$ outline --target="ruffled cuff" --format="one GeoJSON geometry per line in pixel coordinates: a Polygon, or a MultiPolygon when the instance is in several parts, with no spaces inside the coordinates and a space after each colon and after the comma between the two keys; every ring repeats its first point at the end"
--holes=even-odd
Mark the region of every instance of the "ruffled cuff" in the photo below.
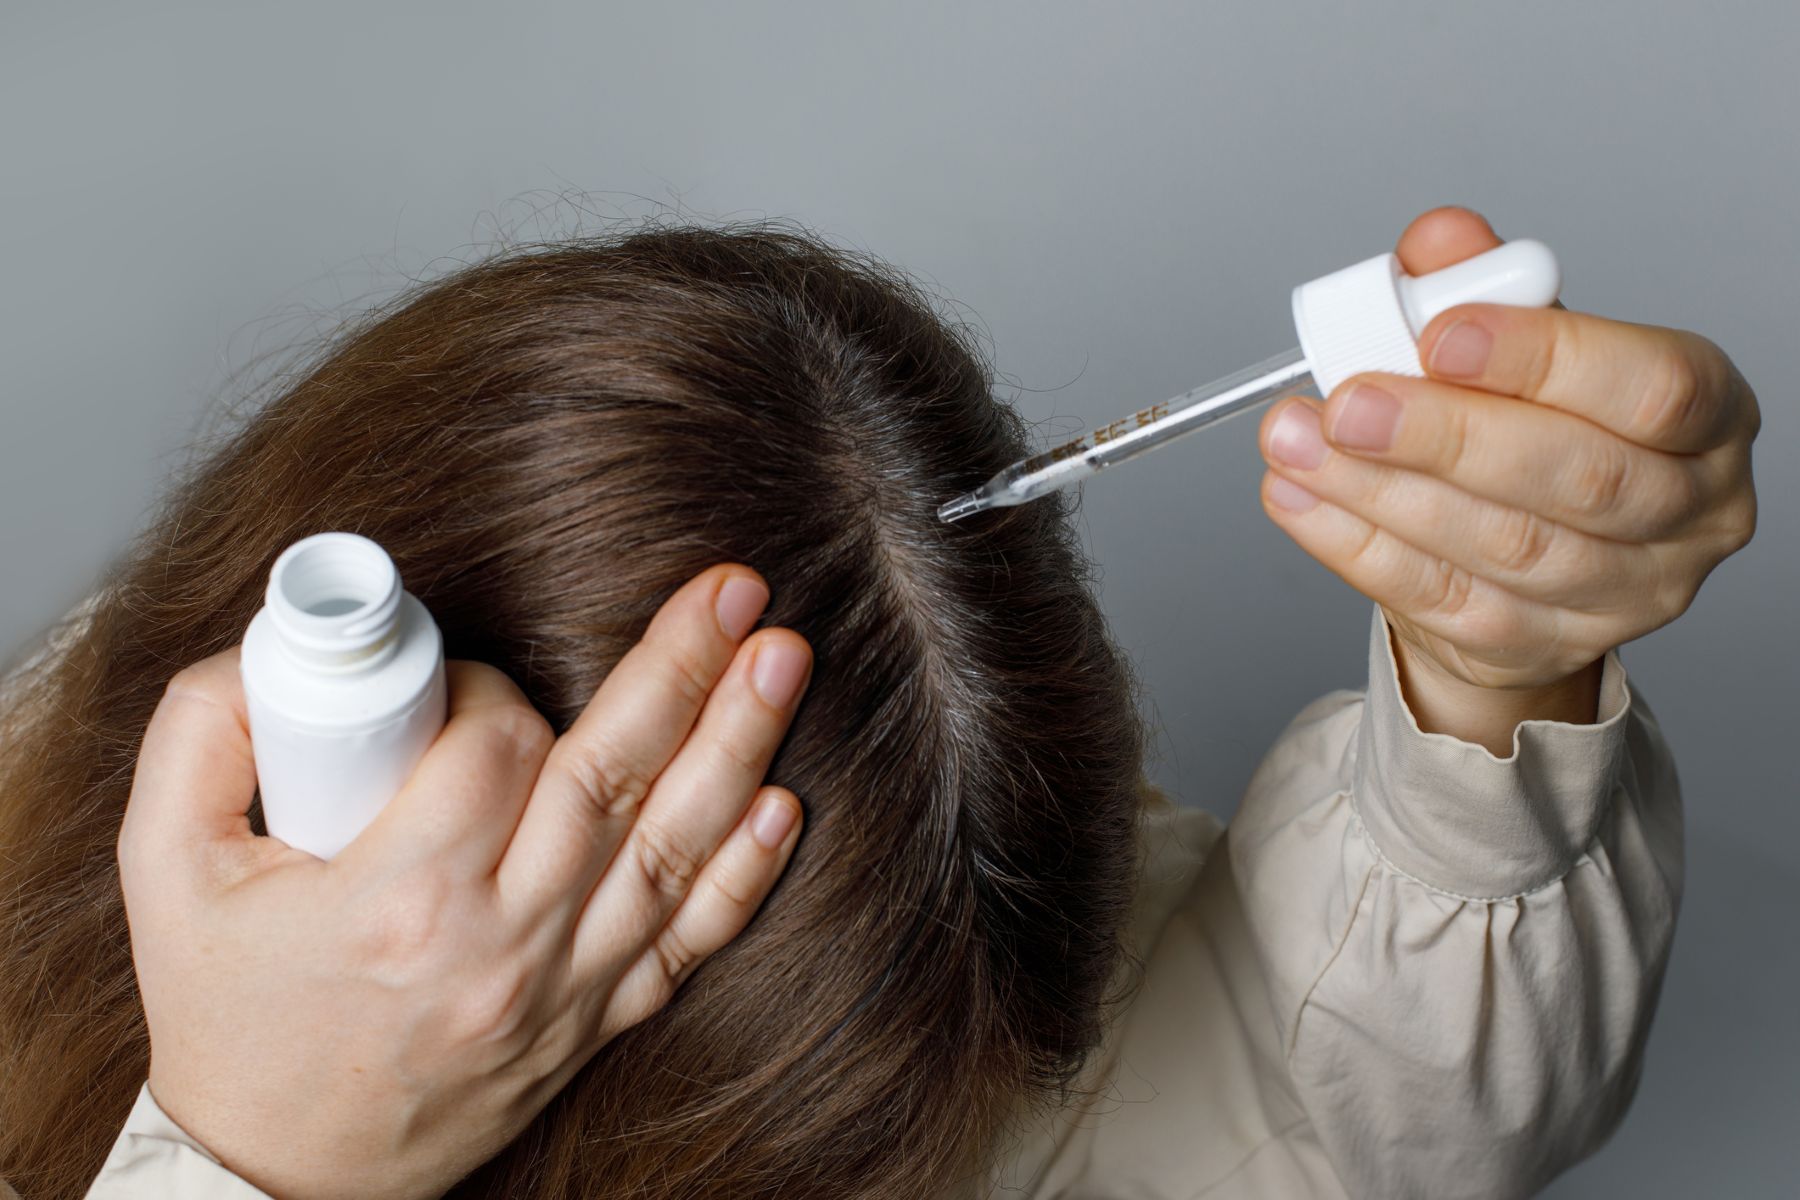
{"type": "Polygon", "coordinates": [[[98,1176],[86,1194],[86,1200],[143,1200],[147,1197],[180,1197],[184,1200],[272,1200],[268,1195],[224,1167],[217,1158],[162,1111],[144,1083],[121,1132],[98,1176]]]}
{"type": "Polygon", "coordinates": [[[1616,647],[1605,655],[1599,691],[1598,722],[1580,725],[1549,719],[1525,719],[1515,729],[1512,753],[1502,760],[1480,745],[1443,733],[1422,731],[1404,700],[1385,616],[1377,603],[1372,608],[1367,701],[1354,745],[1353,790],[1358,816],[1377,851],[1390,867],[1432,888],[1464,900],[1500,900],[1530,892],[1560,879],[1584,856],[1617,786],[1631,701],[1626,673],[1616,647]]]}

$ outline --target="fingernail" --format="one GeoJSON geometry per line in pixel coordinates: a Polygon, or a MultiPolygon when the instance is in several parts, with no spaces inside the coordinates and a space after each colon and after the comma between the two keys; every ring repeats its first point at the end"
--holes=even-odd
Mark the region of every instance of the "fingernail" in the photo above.
{"type": "Polygon", "coordinates": [[[797,815],[792,807],[779,795],[766,795],[751,822],[752,837],[765,849],[778,849],[793,828],[797,815]]]}
{"type": "Polygon", "coordinates": [[[1304,512],[1315,506],[1319,499],[1316,495],[1281,476],[1276,476],[1270,480],[1269,493],[1271,500],[1281,508],[1295,512],[1304,512]]]}
{"type": "Polygon", "coordinates": [[[783,639],[767,641],[758,647],[752,669],[752,683],[755,690],[766,703],[777,708],[784,708],[793,703],[804,681],[808,666],[808,655],[801,647],[783,639]]]}
{"type": "Polygon", "coordinates": [[[1493,336],[1486,328],[1466,320],[1458,320],[1435,342],[1429,364],[1432,374],[1460,378],[1478,377],[1485,370],[1492,348],[1493,336]]]}
{"type": "Polygon", "coordinates": [[[1318,413],[1310,405],[1297,401],[1290,404],[1278,419],[1270,434],[1270,453],[1284,464],[1301,469],[1316,469],[1323,460],[1326,448],[1323,440],[1318,413]]]}
{"type": "Polygon", "coordinates": [[[716,615],[722,629],[732,640],[740,640],[747,634],[763,610],[769,598],[769,594],[765,586],[755,578],[734,574],[722,586],[716,598],[716,615]]]}
{"type": "Polygon", "coordinates": [[[1382,389],[1366,384],[1357,384],[1352,387],[1334,422],[1332,442],[1356,450],[1385,451],[1391,447],[1401,412],[1401,402],[1396,396],[1382,389]]]}

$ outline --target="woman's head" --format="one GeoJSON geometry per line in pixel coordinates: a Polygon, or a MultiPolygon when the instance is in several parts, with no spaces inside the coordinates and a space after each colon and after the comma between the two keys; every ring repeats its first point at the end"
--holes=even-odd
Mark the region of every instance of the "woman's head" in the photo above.
{"type": "Polygon", "coordinates": [[[980,354],[898,275],[790,233],[762,228],[659,230],[500,255],[415,292],[346,330],[275,399],[199,461],[111,577],[81,638],[22,692],[0,744],[0,1177],[73,1189],[96,1170],[148,1061],[112,853],[139,737],[169,675],[241,639],[276,553],[305,534],[343,528],[379,541],[442,627],[449,657],[480,659],[507,672],[560,733],[678,584],[716,561],[750,563],[772,586],[767,620],[803,633],[817,656],[811,687],[769,775],[806,804],[806,830],[787,873],[747,932],[700,968],[669,1008],[609,1044],[524,1134],[453,1196],[923,1196],[965,1173],[1011,1106],[1054,1097],[1100,1035],[1134,879],[1141,740],[1127,675],[1090,595],[1061,501],[1047,501],[948,526],[935,508],[1028,451],[1018,418],[994,400],[980,354]]]}

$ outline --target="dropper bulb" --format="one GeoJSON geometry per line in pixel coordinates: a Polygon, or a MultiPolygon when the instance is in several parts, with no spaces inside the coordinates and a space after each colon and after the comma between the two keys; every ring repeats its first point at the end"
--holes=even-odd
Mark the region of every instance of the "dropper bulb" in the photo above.
{"type": "Polygon", "coordinates": [[[1418,276],[1402,276],[1399,283],[1402,301],[1415,339],[1438,314],[1462,304],[1479,302],[1524,307],[1545,307],[1555,300],[1560,288],[1560,270],[1555,256],[1545,244],[1533,239],[1518,239],[1437,271],[1418,276]]]}
{"type": "Polygon", "coordinates": [[[1556,297],[1561,277],[1554,255],[1540,242],[1521,238],[1440,270],[1416,277],[1407,275],[1391,251],[1298,286],[1292,296],[1294,325],[1321,395],[1329,396],[1343,380],[1362,372],[1384,372],[1418,377],[1425,375],[1417,353],[1417,340],[1433,316],[1462,303],[1484,302],[1516,306],[1546,306],[1556,297]]]}

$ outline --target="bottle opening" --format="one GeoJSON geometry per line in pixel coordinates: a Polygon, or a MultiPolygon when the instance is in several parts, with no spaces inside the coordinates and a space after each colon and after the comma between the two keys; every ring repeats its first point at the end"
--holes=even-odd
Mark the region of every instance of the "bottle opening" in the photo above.
{"type": "Polygon", "coordinates": [[[366,664],[391,644],[395,634],[401,590],[398,574],[387,554],[375,542],[356,534],[329,532],[303,539],[286,549],[272,567],[267,599],[283,644],[292,656],[313,666],[330,669],[348,669],[366,664]]]}
{"type": "Polygon", "coordinates": [[[352,535],[319,535],[291,546],[272,574],[278,588],[289,605],[303,613],[321,617],[340,617],[384,599],[395,572],[385,553],[373,543],[352,535]]]}
{"type": "Polygon", "coordinates": [[[317,601],[306,606],[305,611],[313,615],[322,616],[335,616],[348,614],[366,606],[370,602],[364,598],[346,597],[334,597],[317,601]]]}

